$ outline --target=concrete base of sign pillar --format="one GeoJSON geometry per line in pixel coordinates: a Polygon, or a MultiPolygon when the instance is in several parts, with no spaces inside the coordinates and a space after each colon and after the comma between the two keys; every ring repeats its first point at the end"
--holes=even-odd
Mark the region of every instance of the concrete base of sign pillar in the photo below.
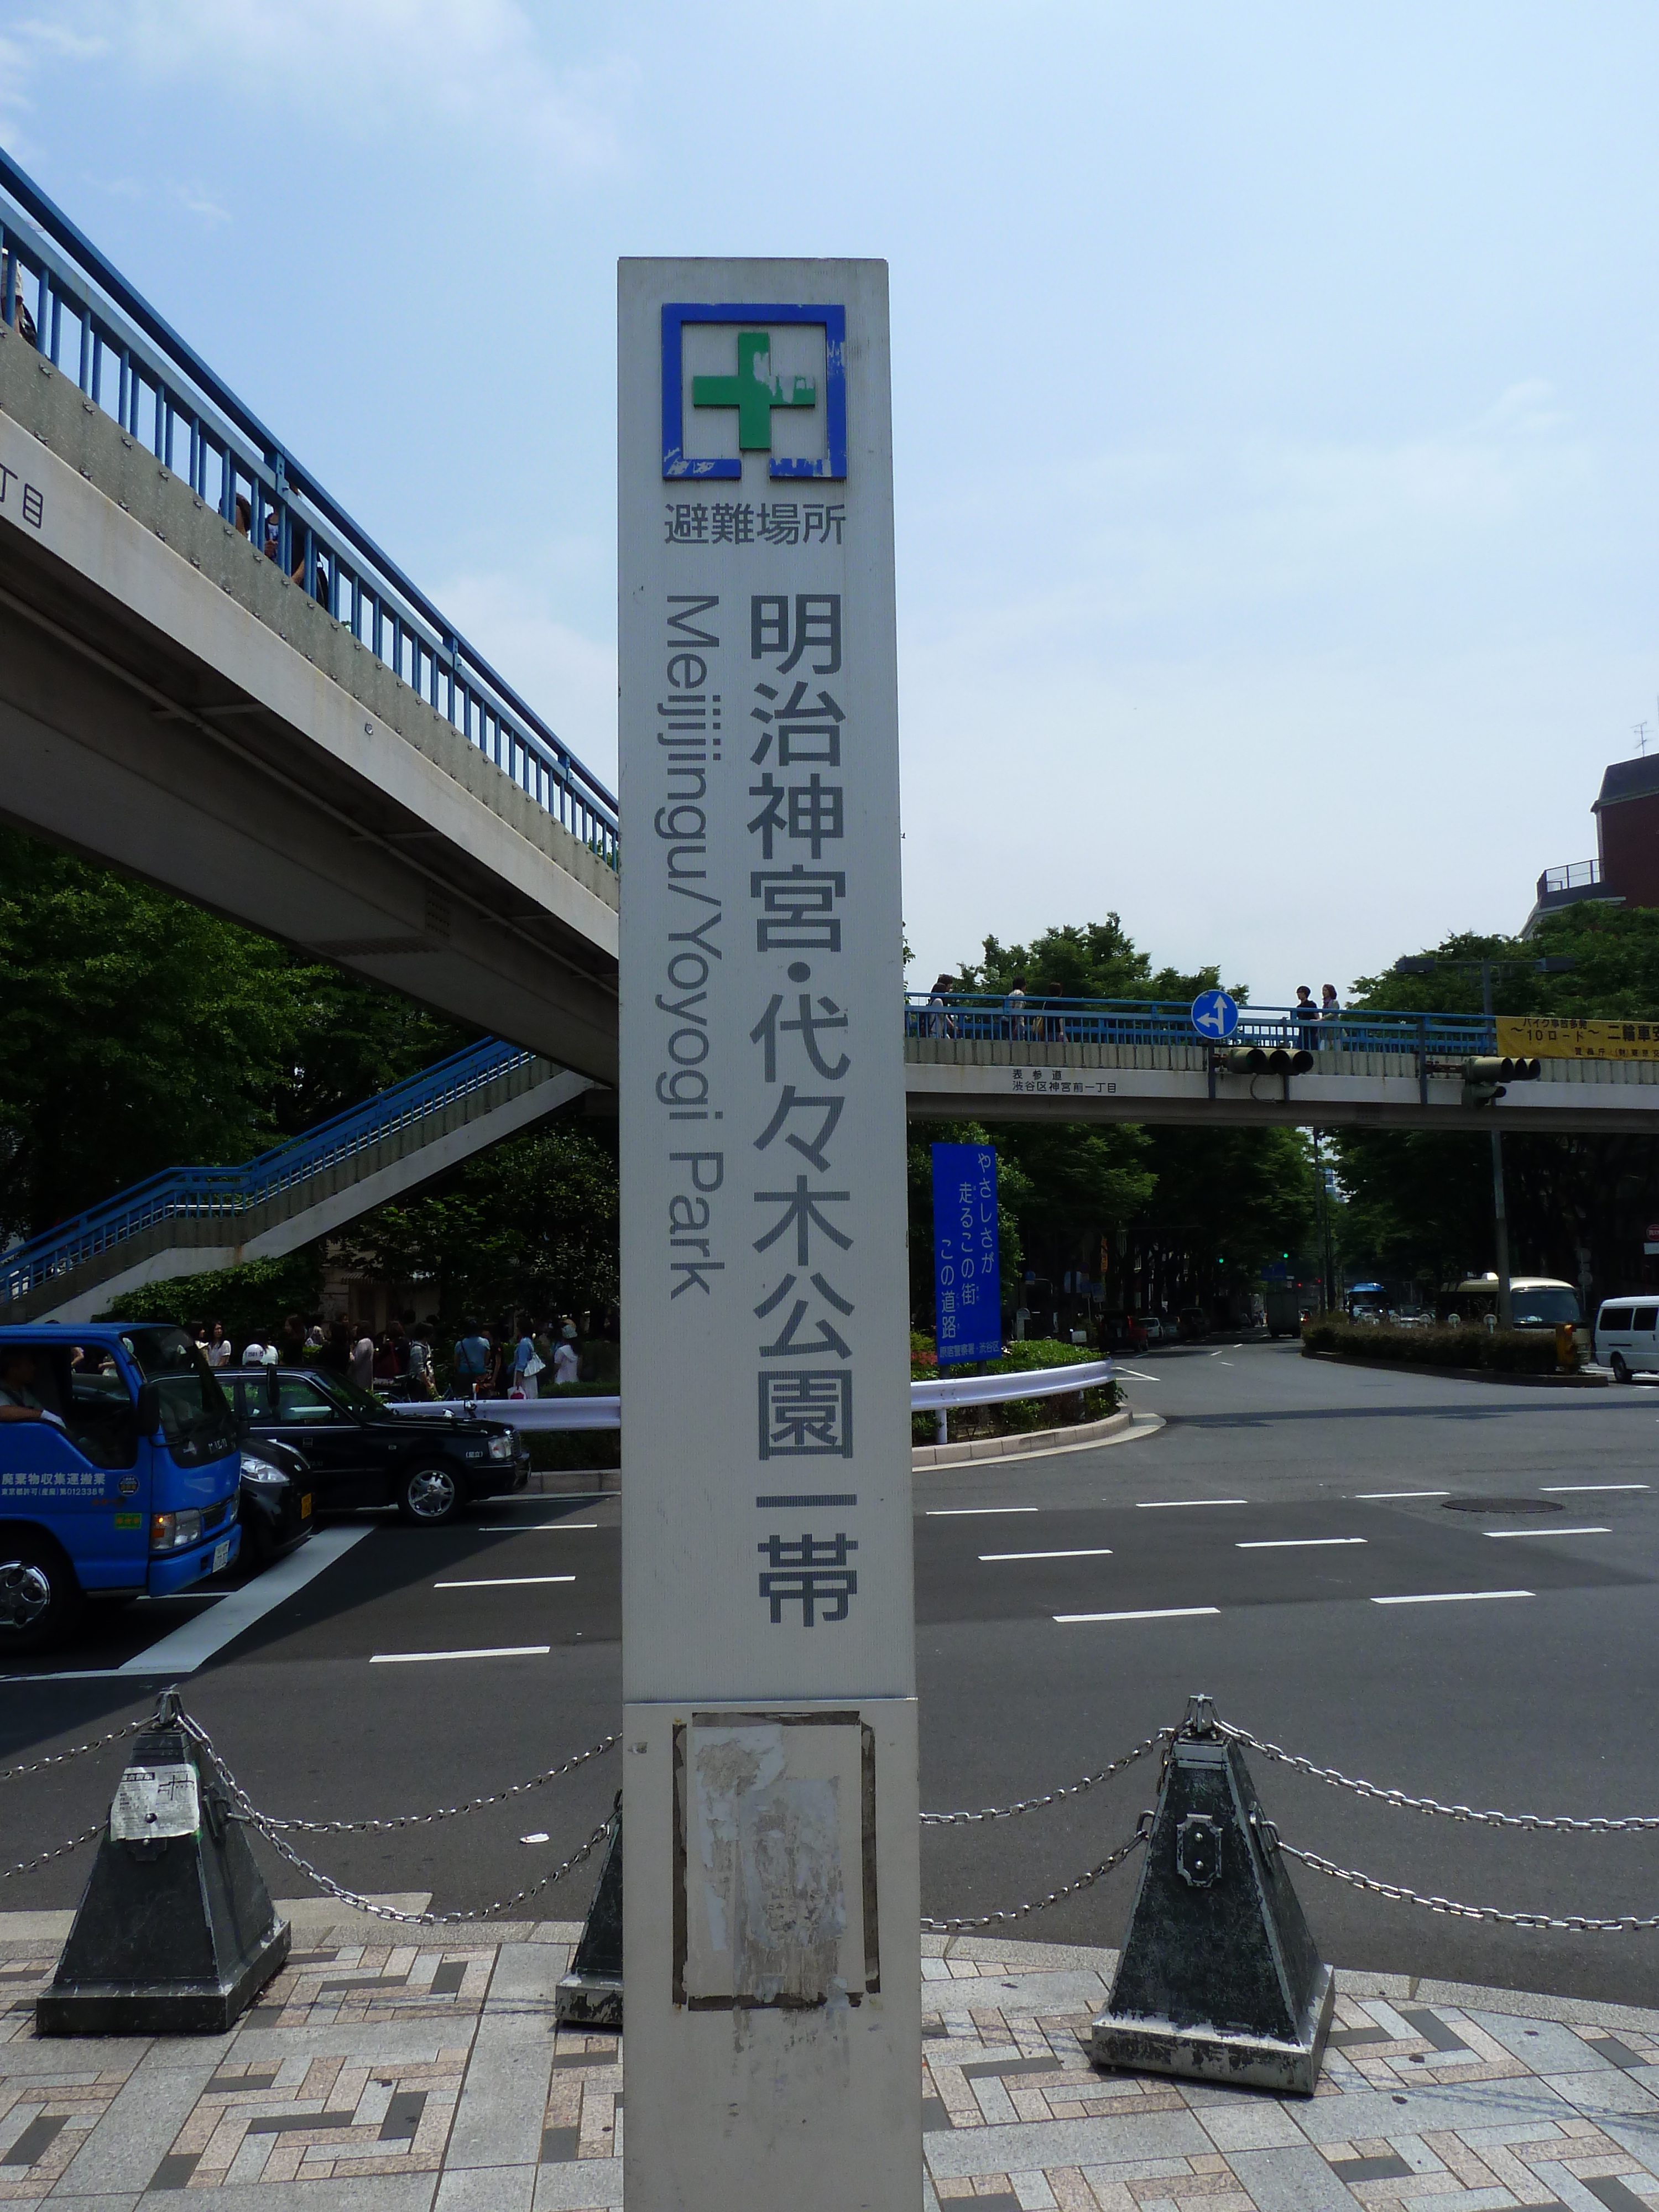
{"type": "Polygon", "coordinates": [[[629,2201],[689,2212],[769,2212],[781,2202],[795,2212],[914,2212],[921,2197],[917,1707],[913,1698],[628,1705],[623,1711],[629,1849],[624,1940],[630,2078],[644,2086],[629,2100],[624,2174],[629,2201]]]}

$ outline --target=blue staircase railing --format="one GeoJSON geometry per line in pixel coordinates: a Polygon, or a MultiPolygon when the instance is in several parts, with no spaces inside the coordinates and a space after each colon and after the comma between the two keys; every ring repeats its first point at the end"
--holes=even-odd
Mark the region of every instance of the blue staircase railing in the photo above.
{"type": "Polygon", "coordinates": [[[578,840],[613,868],[617,865],[617,802],[431,602],[15,162],[0,149],[0,314],[58,368],[76,374],[81,391],[188,481],[195,494],[263,549],[291,577],[578,840]]]}
{"type": "MultiPolygon", "coordinates": [[[[1005,994],[956,994],[934,995],[915,992],[906,994],[905,1033],[908,1037],[1046,1044],[1086,1044],[1196,1048],[1211,1042],[1194,1028],[1188,1004],[1138,1000],[1088,1000],[1027,994],[1017,1002],[1005,994]]],[[[1494,1050],[1495,1025],[1481,1015],[1374,1012],[1348,1013],[1330,1023],[1297,1024],[1291,1009],[1243,1007],[1229,1045],[1295,1046],[1455,1060],[1494,1050]]]]}
{"type": "Polygon", "coordinates": [[[537,1055],[492,1038],[461,1051],[306,1133],[235,1166],[170,1168],[0,1255],[0,1313],[51,1279],[82,1264],[168,1218],[233,1217],[260,1206],[406,1128],[441,1113],[507,1074],[531,1064],[537,1055]]]}

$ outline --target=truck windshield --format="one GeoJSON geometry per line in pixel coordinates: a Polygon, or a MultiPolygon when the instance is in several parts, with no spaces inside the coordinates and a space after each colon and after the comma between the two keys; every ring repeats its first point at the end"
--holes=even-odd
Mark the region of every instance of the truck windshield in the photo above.
{"type": "Polygon", "coordinates": [[[230,1408],[217,1380],[191,1338],[180,1328],[137,1329],[121,1338],[123,1346],[137,1365],[143,1380],[158,1384],[163,1434],[173,1459],[181,1466],[199,1465],[223,1457],[236,1448],[236,1434],[230,1408]]]}
{"type": "Polygon", "coordinates": [[[1561,1323],[1577,1324],[1582,1320],[1577,1297],[1570,1288],[1560,1287],[1537,1289],[1512,1288],[1511,1304],[1515,1326],[1553,1326],[1561,1323]]]}

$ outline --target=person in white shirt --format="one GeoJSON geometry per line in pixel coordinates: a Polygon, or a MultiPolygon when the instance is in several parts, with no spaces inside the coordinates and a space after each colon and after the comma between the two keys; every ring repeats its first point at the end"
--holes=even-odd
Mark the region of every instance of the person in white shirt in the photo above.
{"type": "Polygon", "coordinates": [[[554,1352],[553,1370],[556,1387],[575,1383],[579,1379],[579,1356],[574,1321],[568,1316],[562,1320],[559,1340],[554,1352]]]}
{"type": "Polygon", "coordinates": [[[349,1377],[353,1383],[364,1391],[372,1390],[374,1379],[374,1345],[372,1337],[364,1333],[352,1346],[349,1362],[349,1377]]]}
{"type": "Polygon", "coordinates": [[[222,1322],[215,1322],[211,1326],[207,1340],[202,1347],[210,1366],[216,1370],[228,1365],[232,1358],[234,1347],[226,1334],[222,1322]]]}
{"type": "Polygon", "coordinates": [[[1319,1043],[1322,1048],[1337,1048],[1340,1040],[1340,1024],[1342,1011],[1334,984],[1327,983],[1322,988],[1318,1017],[1319,1030],[1319,1043]]]}

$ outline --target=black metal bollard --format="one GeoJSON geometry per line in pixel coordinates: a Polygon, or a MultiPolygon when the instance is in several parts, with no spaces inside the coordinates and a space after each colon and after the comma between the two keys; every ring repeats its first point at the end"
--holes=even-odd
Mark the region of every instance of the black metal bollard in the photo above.
{"type": "Polygon", "coordinates": [[[569,1971],[558,1984],[556,1999],[556,2017],[562,2026],[621,2029],[623,2023],[623,1802],[620,1790],[616,1798],[605,1858],[569,1971]]]}
{"type": "Polygon", "coordinates": [[[36,2000],[36,2028],[40,2036],[211,2033],[227,2029],[284,1963],[290,1948],[290,1926],[277,1920],[268,1890],[215,1773],[202,1765],[193,1738],[180,1724],[177,1692],[162,1692],[151,1726],[140,1735],[120,1782],[82,1900],[52,1980],[36,2000]]]}
{"type": "Polygon", "coordinates": [[[1101,2064],[1312,2094],[1334,2007],[1334,1975],[1319,1956],[1240,1750],[1218,1731],[1209,1697],[1191,1698],[1181,1729],[1170,1744],[1134,1907],[1107,2006],[1092,2025],[1091,2055],[1101,2064]]]}

